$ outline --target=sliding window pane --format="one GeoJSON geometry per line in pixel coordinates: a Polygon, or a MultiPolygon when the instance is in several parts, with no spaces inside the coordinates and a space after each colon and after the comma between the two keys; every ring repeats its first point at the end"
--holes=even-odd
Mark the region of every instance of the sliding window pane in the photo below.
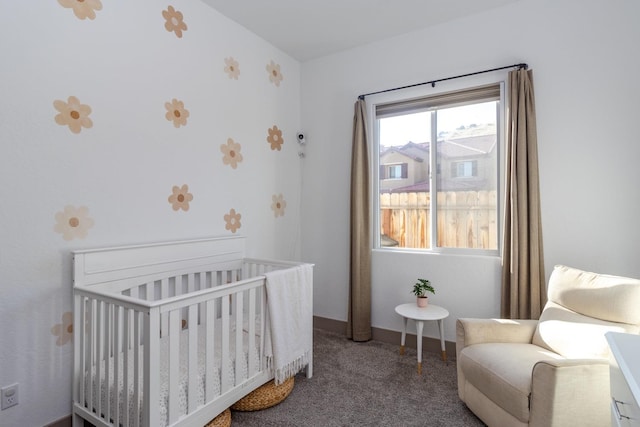
{"type": "Polygon", "coordinates": [[[497,128],[498,100],[449,108],[440,109],[436,112],[437,140],[436,156],[437,166],[436,184],[437,194],[436,208],[437,230],[437,246],[449,248],[497,249],[497,231],[498,135],[497,128]]]}

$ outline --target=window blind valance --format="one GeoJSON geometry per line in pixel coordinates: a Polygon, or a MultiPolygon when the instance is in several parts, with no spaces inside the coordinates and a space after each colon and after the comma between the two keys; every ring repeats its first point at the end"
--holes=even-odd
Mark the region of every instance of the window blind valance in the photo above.
{"type": "Polygon", "coordinates": [[[410,112],[415,112],[424,111],[451,106],[457,106],[485,101],[495,101],[500,99],[500,83],[493,83],[495,84],[486,85],[453,92],[442,93],[430,96],[416,98],[383,104],[376,105],[376,118],[392,117],[410,112]]]}

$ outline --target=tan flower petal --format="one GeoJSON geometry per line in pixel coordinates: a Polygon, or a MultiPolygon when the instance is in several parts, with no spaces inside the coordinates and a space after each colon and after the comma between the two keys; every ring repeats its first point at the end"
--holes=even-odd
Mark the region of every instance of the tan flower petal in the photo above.
{"type": "Polygon", "coordinates": [[[78,19],[83,19],[88,18],[92,20],[96,18],[95,10],[101,10],[102,8],[101,0],[58,0],[58,3],[62,6],[66,8],[72,8],[74,13],[78,19]]]}
{"type": "Polygon", "coordinates": [[[180,11],[176,11],[173,6],[168,6],[168,9],[162,11],[162,14],[165,19],[165,29],[170,32],[174,32],[178,38],[182,38],[182,32],[187,30],[187,26],[183,20],[183,15],[180,11]]]}
{"type": "Polygon", "coordinates": [[[273,195],[272,198],[272,203],[271,208],[274,212],[274,215],[276,218],[280,216],[284,216],[285,210],[285,209],[287,205],[286,201],[284,199],[282,194],[278,194],[280,195],[273,195]]]}
{"type": "Polygon", "coordinates": [[[283,79],[283,76],[280,70],[280,65],[275,63],[272,59],[268,65],[267,63],[266,69],[268,73],[270,82],[274,84],[275,86],[279,87],[280,83],[283,79]]]}
{"type": "Polygon", "coordinates": [[[268,129],[268,134],[267,141],[270,145],[272,150],[280,151],[282,148],[282,144],[284,143],[284,139],[282,137],[282,132],[275,124],[272,128],[268,129]]]}
{"type": "Polygon", "coordinates": [[[241,214],[236,213],[235,209],[231,209],[229,213],[224,215],[224,219],[226,223],[225,229],[230,230],[234,234],[241,226],[241,214]]]}
{"type": "Polygon", "coordinates": [[[68,241],[77,238],[81,239],[86,237],[90,228],[94,226],[94,220],[88,216],[88,208],[82,206],[78,208],[70,205],[64,207],[64,211],[55,213],[55,217],[56,223],[53,230],[62,234],[63,239],[68,241]]]}
{"type": "Polygon", "coordinates": [[[69,96],[67,102],[56,100],[53,103],[54,107],[59,113],[54,118],[55,122],[60,125],[66,125],[74,133],[80,133],[82,128],[91,128],[93,124],[92,120],[88,117],[92,110],[90,106],[85,104],[81,104],[78,98],[74,96],[69,96]]]}
{"type": "Polygon", "coordinates": [[[174,127],[178,128],[181,126],[186,126],[188,117],[191,115],[188,110],[184,108],[184,103],[181,101],[174,98],[170,103],[168,102],[165,103],[165,108],[167,112],[164,117],[169,121],[173,122],[174,127]]]}
{"type": "Polygon", "coordinates": [[[184,211],[188,211],[190,207],[189,202],[193,201],[193,195],[188,192],[188,185],[185,184],[180,187],[174,185],[172,189],[172,193],[169,197],[168,200],[172,207],[175,212],[181,209],[184,211]]]}
{"type": "Polygon", "coordinates": [[[241,149],[241,145],[230,138],[228,138],[227,143],[220,146],[220,151],[224,154],[223,159],[223,164],[230,165],[233,169],[237,168],[238,163],[242,162],[243,158],[242,154],[240,153],[241,149]]]}
{"type": "Polygon", "coordinates": [[[237,61],[232,57],[228,57],[230,58],[225,58],[225,66],[224,71],[227,73],[229,78],[232,79],[238,80],[239,74],[240,76],[240,71],[238,61],[237,61]]]}
{"type": "Polygon", "coordinates": [[[57,336],[56,345],[61,346],[68,342],[73,340],[73,313],[69,312],[65,312],[62,316],[62,323],[56,324],[51,328],[52,335],[57,336]]]}

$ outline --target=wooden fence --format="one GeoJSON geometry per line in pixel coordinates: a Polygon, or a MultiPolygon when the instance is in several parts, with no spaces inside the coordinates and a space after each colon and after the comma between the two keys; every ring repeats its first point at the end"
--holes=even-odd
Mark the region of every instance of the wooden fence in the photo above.
{"type": "MultiPolygon", "coordinates": [[[[497,199],[495,191],[450,191],[452,192],[437,192],[437,247],[497,249],[497,199]]],[[[398,242],[398,247],[415,248],[429,248],[431,239],[430,230],[431,219],[430,208],[431,194],[427,192],[413,192],[409,193],[380,193],[380,219],[381,233],[398,242]]]]}

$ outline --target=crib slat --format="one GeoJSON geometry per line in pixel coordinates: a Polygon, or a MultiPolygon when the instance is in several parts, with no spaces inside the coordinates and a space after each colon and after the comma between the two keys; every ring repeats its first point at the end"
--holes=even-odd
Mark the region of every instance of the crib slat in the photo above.
{"type": "Polygon", "coordinates": [[[221,362],[220,366],[221,372],[221,393],[225,393],[230,387],[230,380],[229,373],[227,368],[229,363],[229,331],[230,327],[229,316],[229,299],[225,297],[221,297],[221,319],[222,323],[221,338],[221,362]]]}
{"type": "Polygon", "coordinates": [[[75,313],[74,323],[75,327],[74,331],[79,329],[79,339],[74,343],[77,345],[78,353],[76,353],[79,365],[77,371],[76,383],[78,383],[79,391],[77,397],[78,403],[85,408],[87,403],[86,396],[86,379],[91,376],[87,372],[87,365],[86,360],[88,351],[87,342],[90,341],[87,329],[87,324],[85,320],[88,318],[87,313],[87,297],[76,297],[80,304],[79,311],[75,313]]]}
{"type": "Polygon", "coordinates": [[[95,405],[95,410],[99,417],[102,412],[102,389],[103,383],[102,366],[103,354],[104,338],[103,327],[104,329],[103,320],[103,301],[97,301],[96,321],[97,335],[96,334],[97,341],[96,358],[94,362],[96,367],[96,382],[95,405]]]}
{"type": "Polygon", "coordinates": [[[151,427],[160,425],[160,417],[158,404],[159,400],[160,380],[158,374],[160,371],[160,364],[159,355],[160,351],[159,342],[159,328],[160,324],[158,308],[152,308],[143,319],[144,330],[143,334],[144,340],[144,353],[146,363],[143,364],[144,388],[143,394],[144,398],[143,405],[144,414],[148,417],[145,421],[145,425],[151,427]]]}
{"type": "Polygon", "coordinates": [[[239,292],[235,294],[235,368],[235,385],[239,385],[243,381],[242,375],[243,375],[241,367],[244,363],[243,358],[244,358],[243,345],[243,292],[239,292]]]}
{"type": "Polygon", "coordinates": [[[260,288],[260,348],[259,357],[260,369],[264,370],[269,368],[267,365],[267,361],[265,355],[265,337],[267,325],[267,311],[266,309],[267,305],[266,294],[264,288],[260,288]]]}
{"type": "Polygon", "coordinates": [[[188,383],[188,413],[195,411],[198,405],[197,393],[198,375],[198,339],[197,334],[198,330],[197,325],[197,305],[189,305],[188,330],[188,383]]]}
{"type": "Polygon", "coordinates": [[[256,292],[255,288],[249,289],[249,300],[248,323],[248,350],[247,354],[248,374],[248,378],[252,377],[255,373],[255,364],[253,358],[254,353],[255,355],[255,326],[256,320],[255,306],[256,292]]]}
{"type": "Polygon", "coordinates": [[[108,303],[104,303],[104,335],[105,333],[104,352],[102,359],[105,364],[105,374],[103,383],[104,385],[104,398],[105,402],[104,407],[104,418],[109,420],[111,407],[110,406],[111,372],[110,360],[111,356],[111,314],[112,304],[108,303]]]}
{"type": "Polygon", "coordinates": [[[214,398],[213,387],[214,375],[216,375],[214,362],[215,354],[215,310],[216,300],[211,300],[206,303],[205,344],[205,387],[206,395],[205,404],[214,398]]]}
{"type": "Polygon", "coordinates": [[[120,424],[120,407],[119,384],[119,380],[121,373],[122,367],[121,365],[122,361],[120,357],[121,347],[121,311],[122,307],[118,306],[114,306],[114,327],[113,331],[114,341],[113,351],[114,369],[113,391],[114,399],[113,416],[112,414],[113,424],[117,426],[120,424]]]}
{"type": "MultiPolygon", "coordinates": [[[[164,299],[169,297],[169,282],[168,278],[162,278],[160,285],[160,299],[164,299]]],[[[168,332],[168,314],[164,312],[161,316],[161,324],[160,328],[162,337],[166,336],[168,332]]]]}
{"type": "Polygon", "coordinates": [[[179,366],[180,336],[180,329],[181,319],[180,310],[175,310],[170,312],[169,325],[169,335],[167,338],[169,341],[169,360],[168,364],[169,372],[169,387],[168,391],[169,395],[169,425],[177,421],[179,412],[179,366]]]}
{"type": "Polygon", "coordinates": [[[134,427],[140,427],[140,400],[141,396],[140,365],[142,355],[141,352],[142,351],[140,344],[140,322],[141,312],[133,312],[133,336],[134,340],[133,345],[133,355],[134,359],[133,378],[134,389],[133,398],[133,423],[134,427]]]}
{"type": "Polygon", "coordinates": [[[123,317],[124,324],[123,327],[123,366],[124,370],[123,375],[123,426],[130,426],[129,410],[130,404],[129,388],[130,381],[130,374],[129,365],[131,344],[132,318],[132,314],[133,310],[125,307],[123,317]]]}

